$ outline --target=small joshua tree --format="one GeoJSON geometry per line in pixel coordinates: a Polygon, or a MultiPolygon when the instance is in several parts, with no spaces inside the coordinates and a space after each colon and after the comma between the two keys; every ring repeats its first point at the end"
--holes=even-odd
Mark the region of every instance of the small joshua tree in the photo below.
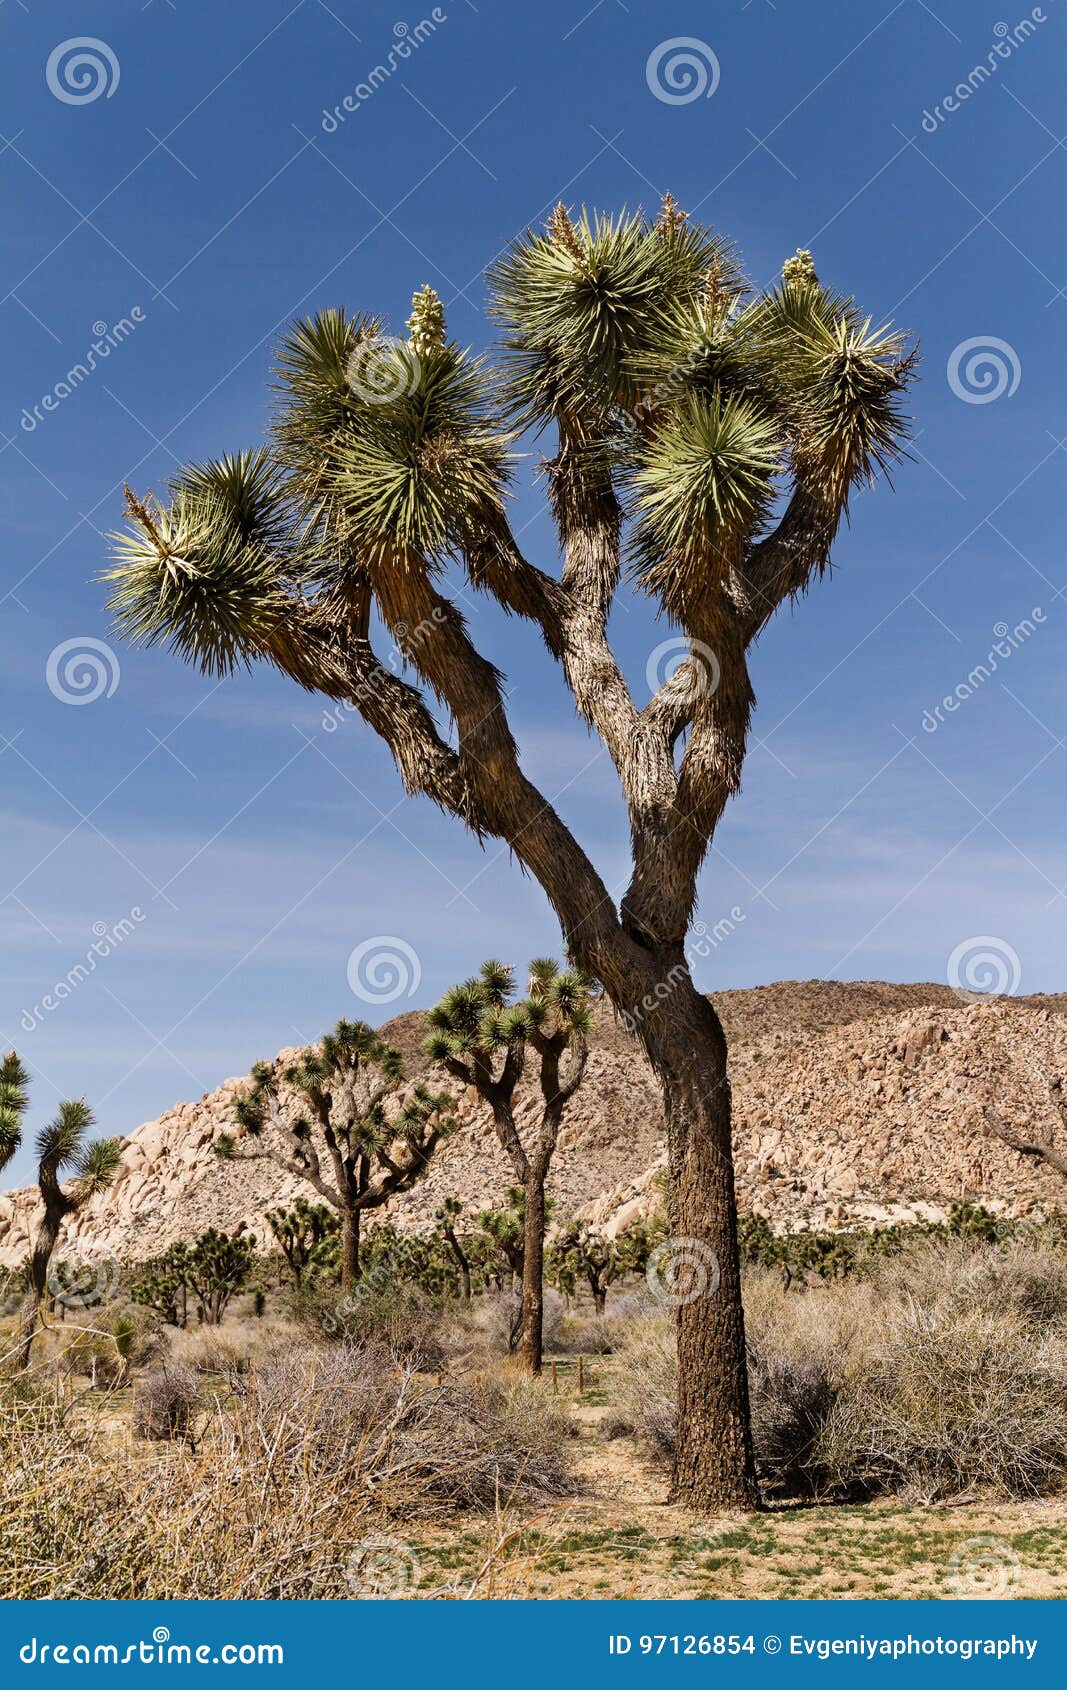
{"type": "Polygon", "coordinates": [[[0,1068],[0,1171],[8,1164],[20,1146],[23,1120],[28,1101],[28,1073],[13,1049],[6,1055],[0,1068]]]}
{"type": "Polygon", "coordinates": [[[190,1258],[190,1247],[184,1242],[179,1241],[174,1243],[158,1258],[145,1262],[129,1282],[130,1300],[152,1310],[166,1323],[183,1329],[187,1326],[190,1258]]]}
{"type": "Polygon", "coordinates": [[[463,1204],[455,1197],[447,1196],[435,1212],[438,1233],[444,1242],[454,1262],[458,1272],[463,1300],[469,1303],[472,1299],[472,1284],[470,1259],[457,1234],[456,1224],[463,1210],[463,1204]]]}
{"type": "Polygon", "coordinates": [[[647,1223],[639,1222],[614,1239],[608,1238],[599,1228],[573,1220],[554,1240],[551,1250],[551,1272],[557,1286],[572,1296],[578,1278],[584,1278],[592,1295],[596,1314],[604,1313],[608,1289],[619,1279],[645,1271],[653,1241],[653,1231],[647,1223]]]}
{"type": "Polygon", "coordinates": [[[476,1091],[490,1107],[499,1140],[522,1187],[524,1202],[521,1361],[531,1372],[539,1372],[542,1364],[545,1187],[565,1110],[581,1083],[586,1065],[592,983],[577,970],[561,970],[552,959],[536,959],[530,966],[528,996],[515,1002],[514,970],[494,960],[484,964],[479,976],[451,989],[429,1015],[433,1031],[425,1046],[431,1058],[476,1091]],[[515,1096],[531,1051],[536,1061],[541,1104],[520,1127],[515,1096]]]}
{"type": "Polygon", "coordinates": [[[237,1098],[234,1115],[244,1137],[222,1134],[214,1146],[220,1156],[237,1160],[270,1159],[307,1183],[339,1214],[341,1229],[341,1287],[349,1292],[359,1277],[360,1217],[414,1186],[427,1170],[431,1158],[441,1141],[455,1129],[451,1096],[416,1085],[398,1113],[389,1117],[384,1102],[399,1091],[403,1078],[400,1055],[364,1023],[341,1020],[316,1049],[305,1049],[295,1063],[259,1063],[252,1071],[253,1089],[237,1098]]]}
{"type": "Polygon", "coordinates": [[[209,1228],[196,1241],[188,1255],[186,1269],[188,1281],[198,1300],[198,1316],[204,1325],[219,1326],[233,1296],[246,1287],[255,1259],[256,1237],[252,1234],[237,1234],[230,1236],[214,1228],[209,1228]]]}
{"type": "Polygon", "coordinates": [[[89,1141],[86,1137],[95,1120],[85,1099],[62,1101],[55,1119],[39,1133],[36,1148],[39,1160],[38,1186],[45,1213],[33,1247],[30,1265],[30,1284],[23,1313],[19,1368],[28,1367],[40,1309],[48,1289],[49,1267],[63,1222],[82,1207],[91,1197],[113,1183],[122,1150],[117,1137],[89,1141]],[[72,1170],[72,1182],[64,1187],[59,1180],[63,1169],[72,1170]]]}
{"type": "Polygon", "coordinates": [[[340,1229],[340,1218],[325,1204],[314,1205],[299,1195],[289,1210],[278,1208],[267,1212],[265,1217],[287,1263],[297,1291],[301,1290],[305,1274],[309,1271],[334,1265],[336,1239],[340,1229]]]}

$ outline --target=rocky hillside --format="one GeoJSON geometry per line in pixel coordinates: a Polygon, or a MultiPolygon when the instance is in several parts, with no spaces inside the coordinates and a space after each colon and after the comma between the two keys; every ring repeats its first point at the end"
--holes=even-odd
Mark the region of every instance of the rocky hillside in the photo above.
{"type": "MultiPolygon", "coordinates": [[[[776,1225],[844,1225],[880,1217],[939,1213],[963,1195],[1020,1213],[1039,1205],[1067,1208],[1065,1182],[1009,1150],[984,1127],[982,1104],[993,1101],[1013,1121],[1048,1119],[1047,1078],[1067,1074],[1067,996],[962,1001],[948,986],[811,981],[721,993],[716,1000],[731,1043],[739,1200],[768,1214],[776,1225]]],[[[119,1180],[74,1221],[60,1247],[64,1254],[142,1259],[211,1225],[265,1233],[262,1211],[297,1194],[295,1181],[271,1163],[219,1163],[210,1146],[221,1130],[232,1130],[232,1098],[247,1082],[237,1077],[194,1103],[181,1103],[125,1139],[119,1180]]],[[[656,1088],[637,1045],[603,1008],[598,1015],[586,1080],[565,1124],[551,1182],[558,1217],[581,1210],[615,1227],[649,1204],[662,1154],[662,1120],[656,1088]]],[[[487,1115],[472,1093],[457,1100],[462,1129],[441,1151],[424,1183],[398,1201],[392,1217],[401,1226],[425,1225],[443,1194],[454,1193],[473,1211],[500,1198],[511,1179],[487,1115]]],[[[24,1257],[36,1222],[33,1190],[0,1195],[0,1263],[13,1266],[24,1257]]],[[[387,1024],[388,1037],[403,1050],[412,1078],[422,1069],[423,1016],[409,1013],[387,1024]]]]}

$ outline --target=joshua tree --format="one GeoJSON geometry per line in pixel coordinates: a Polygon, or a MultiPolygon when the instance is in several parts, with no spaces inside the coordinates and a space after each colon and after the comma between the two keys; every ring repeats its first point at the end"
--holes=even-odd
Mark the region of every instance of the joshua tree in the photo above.
{"type": "Polygon", "coordinates": [[[359,1277],[360,1216],[418,1183],[438,1145],[455,1127],[450,1096],[416,1084],[401,1110],[390,1119],[384,1103],[403,1083],[400,1055],[364,1023],[341,1021],[316,1049],[304,1049],[296,1063],[259,1063],[252,1069],[253,1089],[236,1100],[235,1117],[245,1136],[219,1135],[214,1148],[221,1157],[237,1160],[270,1159],[309,1184],[339,1215],[341,1227],[341,1287],[349,1292],[359,1277]]]}
{"type": "Polygon", "coordinates": [[[276,1209],[267,1212],[265,1217],[289,1267],[297,1292],[301,1289],[305,1273],[310,1269],[333,1266],[336,1239],[340,1229],[340,1218],[324,1204],[311,1205],[303,1196],[297,1198],[290,1210],[276,1209]]]}
{"type": "Polygon", "coordinates": [[[215,1228],[210,1228],[199,1236],[186,1258],[185,1269],[189,1285],[197,1297],[199,1319],[206,1325],[218,1327],[233,1296],[245,1287],[254,1262],[256,1239],[254,1234],[237,1234],[230,1236],[215,1228]]]}
{"type": "Polygon", "coordinates": [[[13,1049],[4,1058],[0,1068],[0,1170],[6,1167],[20,1146],[23,1120],[28,1101],[28,1073],[13,1049]]]}
{"type": "Polygon", "coordinates": [[[514,1001],[514,970],[496,961],[485,962],[478,977],[452,988],[428,1015],[434,1031],[426,1041],[426,1052],[451,1075],[474,1087],[491,1108],[497,1135],[523,1191],[522,1327],[518,1354],[523,1365],[536,1374],[542,1366],[544,1240],[546,1220],[545,1187],[566,1107],[582,1082],[586,1063],[591,983],[577,971],[561,971],[552,959],[537,959],[530,965],[529,994],[523,1002],[514,1001]],[[540,1097],[534,1120],[519,1124],[515,1097],[531,1050],[536,1059],[540,1097]]]}
{"type": "MultiPolygon", "coordinates": [[[[1008,1126],[1001,1115],[989,1105],[984,1105],[983,1113],[988,1125],[1008,1146],[1024,1157],[1042,1161],[1051,1169],[1067,1180],[1067,1150],[1057,1148],[1054,1143],[1055,1126],[1047,1124],[1036,1126],[1008,1126]]],[[[1061,1079],[1057,1077],[1048,1083],[1049,1098],[1061,1126],[1067,1131],[1067,1100],[1061,1079]]]]}
{"type": "Polygon", "coordinates": [[[565,1284],[572,1295],[578,1276],[585,1278],[593,1298],[595,1313],[604,1313],[608,1289],[621,1277],[645,1272],[654,1239],[653,1229],[646,1222],[639,1222],[615,1239],[610,1239],[596,1227],[575,1220],[555,1238],[551,1251],[553,1277],[562,1290],[565,1284]]]}
{"type": "Polygon", "coordinates": [[[189,1244],[179,1241],[174,1243],[159,1257],[144,1263],[139,1272],[128,1282],[131,1301],[151,1309],[167,1323],[183,1329],[187,1326],[190,1256],[189,1244]]]}
{"type": "Polygon", "coordinates": [[[469,1303],[472,1298],[471,1268],[469,1258],[457,1235],[456,1224],[463,1210],[463,1204],[454,1197],[446,1196],[435,1212],[437,1229],[451,1256],[458,1271],[463,1300],[469,1303]]]}
{"type": "Polygon", "coordinates": [[[693,983],[685,950],[700,869],[726,804],[739,787],[753,697],[747,654],[778,608],[821,578],[853,491],[893,463],[906,433],[900,406],[914,354],[819,280],[809,253],[790,258],[775,289],[750,293],[730,245],[683,214],[669,195],[659,217],[554,214],[544,232],[527,231],[490,270],[490,310],[503,332],[502,356],[488,364],[448,340],[440,302],[429,288],[417,296],[406,343],[387,340],[379,320],[334,309],[294,325],[278,353],[279,410],[270,446],[182,471],[164,501],[127,494],[130,530],[118,539],[112,601],[119,629],[136,641],[164,643],[211,675],[265,660],[306,688],[356,710],[391,749],[407,791],[428,797],[483,838],[497,839],[537,878],[559,918],[569,960],[600,982],[641,1043],[662,1088],[667,1125],[671,1230],[716,1263],[715,1294],[678,1298],[679,1422],[672,1496],[708,1508],[755,1502],[738,1255],[725,1037],[713,1007],[693,983]],[[614,760],[629,815],[633,873],[620,900],[520,763],[499,666],[473,643],[444,575],[446,564],[535,628],[560,667],[578,710],[614,760]],[[542,469],[563,563],[556,574],[522,555],[506,515],[516,429],[547,430],[552,446],[542,469]],[[652,695],[642,707],[613,652],[607,630],[624,571],[680,634],[658,647],[646,670],[652,695]],[[405,680],[372,649],[373,609],[417,684],[405,680]],[[671,649],[687,654],[672,673],[658,661],[671,649]],[[453,726],[438,726],[434,701],[453,726]]]}
{"type": "Polygon", "coordinates": [[[122,1147],[117,1137],[88,1141],[86,1135],[94,1123],[92,1111],[84,1099],[61,1102],[55,1120],[40,1131],[35,1148],[39,1159],[38,1186],[45,1213],[34,1244],[30,1264],[30,1283],[23,1312],[18,1366],[24,1369],[29,1363],[40,1310],[48,1289],[49,1265],[64,1221],[80,1209],[96,1193],[107,1188],[115,1178],[122,1147]],[[72,1170],[72,1181],[65,1187],[59,1182],[63,1169],[72,1170]]]}

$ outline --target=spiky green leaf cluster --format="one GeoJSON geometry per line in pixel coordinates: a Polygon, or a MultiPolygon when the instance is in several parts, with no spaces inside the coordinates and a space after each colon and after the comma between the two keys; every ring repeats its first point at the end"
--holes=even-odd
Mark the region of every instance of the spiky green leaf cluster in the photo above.
{"type": "Polygon", "coordinates": [[[506,1047],[522,1048],[529,1039],[553,1037],[563,1046],[586,1033],[591,1023],[590,1007],[596,988],[579,970],[564,970],[551,958],[539,958],[530,963],[528,992],[524,999],[515,999],[515,969],[493,959],[483,964],[479,974],[449,989],[427,1015],[432,1030],[425,1043],[426,1052],[436,1063],[477,1053],[487,1056],[506,1047]]]}
{"type": "Polygon", "coordinates": [[[553,507],[567,529],[572,515],[619,501],[634,579],[661,607],[681,621],[766,532],[779,496],[796,487],[818,512],[811,568],[821,568],[852,489],[893,466],[907,434],[901,401],[913,363],[899,333],[878,327],[820,282],[811,253],[801,250],[784,264],[780,287],[753,297],[730,245],[685,215],[668,196],[660,217],[556,210],[544,232],[526,231],[489,271],[490,309],[504,336],[499,359],[491,366],[448,341],[441,301],[428,286],[415,294],[407,338],[394,338],[374,316],[331,309],[292,326],[276,357],[277,410],[269,447],[195,468],[174,480],[167,501],[130,499],[131,529],[116,539],[111,601],[120,630],[136,642],[163,642],[211,674],[266,657],[315,686],[317,644],[306,677],[287,642],[294,612],[314,604],[326,624],[366,626],[368,588],[393,624],[404,620],[405,584],[459,558],[481,585],[487,558],[508,558],[505,512],[515,429],[555,427],[559,450],[549,466],[553,507]]]}
{"type": "Polygon", "coordinates": [[[684,621],[687,595],[711,574],[723,575],[739,557],[746,536],[761,526],[773,500],[782,451],[781,435],[770,413],[743,395],[724,395],[718,386],[709,397],[690,392],[673,408],[648,440],[633,478],[638,525],[634,554],[636,568],[647,589],[661,599],[667,609],[684,621]]]}
{"type": "Polygon", "coordinates": [[[36,1149],[39,1165],[39,1179],[44,1182],[54,1181],[67,1169],[75,1182],[67,1200],[76,1206],[112,1184],[119,1165],[122,1145],[119,1138],[88,1140],[86,1135],[94,1124],[93,1112],[84,1098],[61,1101],[56,1116],[37,1134],[36,1149]]]}
{"type": "Polygon", "coordinates": [[[545,233],[527,230],[490,269],[490,312],[504,330],[505,399],[520,426],[544,427],[550,419],[562,424],[577,438],[594,438],[621,409],[631,409],[641,398],[634,362],[645,346],[650,325],[664,305],[692,304],[706,293],[712,277],[726,295],[740,287],[740,275],[731,248],[707,229],[685,222],[667,230],[638,214],[607,215],[583,212],[576,222],[559,206],[545,233]]]}
{"type": "Polygon", "coordinates": [[[284,615],[284,560],[288,539],[288,504],[278,470],[263,449],[189,468],[171,483],[169,504],[152,499],[135,510],[131,501],[129,528],[112,537],[114,565],[102,578],[112,585],[110,604],[118,630],[134,644],[163,644],[207,674],[225,674],[266,655],[270,636],[284,615]]]}
{"type": "Polygon", "coordinates": [[[20,1145],[23,1119],[28,1102],[29,1073],[13,1049],[4,1058],[0,1068],[0,1169],[7,1165],[20,1145]]]}

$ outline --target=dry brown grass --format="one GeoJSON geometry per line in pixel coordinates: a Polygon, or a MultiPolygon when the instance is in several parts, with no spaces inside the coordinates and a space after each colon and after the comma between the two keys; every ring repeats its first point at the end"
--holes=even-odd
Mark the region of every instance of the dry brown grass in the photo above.
{"type": "MultiPolygon", "coordinates": [[[[755,1272],[745,1282],[755,1445],[764,1482],[781,1495],[896,1495],[927,1501],[971,1496],[1018,1498],[1058,1494],[1067,1482],[1067,1337],[1063,1320],[1067,1265],[1052,1247],[1000,1248],[953,1243],[923,1245],[914,1256],[895,1259],[871,1281],[854,1279],[787,1291],[775,1272],[755,1272]]],[[[618,1400],[621,1426],[633,1428],[654,1460],[669,1459],[675,1442],[675,1368],[672,1321],[654,1312],[634,1321],[620,1347],[618,1400]]]]}
{"type": "Polygon", "coordinates": [[[180,1442],[143,1442],[131,1437],[128,1403],[88,1393],[60,1405],[52,1395],[28,1385],[7,1389],[0,1400],[0,1598],[79,1597],[311,1598],[390,1594],[389,1580],[407,1580],[417,1557],[406,1542],[409,1523],[466,1513],[496,1518],[511,1507],[533,1508],[572,1489],[565,1416],[538,1385],[498,1375],[433,1383],[379,1348],[338,1346],[252,1365],[235,1389],[218,1390],[180,1442]]]}

